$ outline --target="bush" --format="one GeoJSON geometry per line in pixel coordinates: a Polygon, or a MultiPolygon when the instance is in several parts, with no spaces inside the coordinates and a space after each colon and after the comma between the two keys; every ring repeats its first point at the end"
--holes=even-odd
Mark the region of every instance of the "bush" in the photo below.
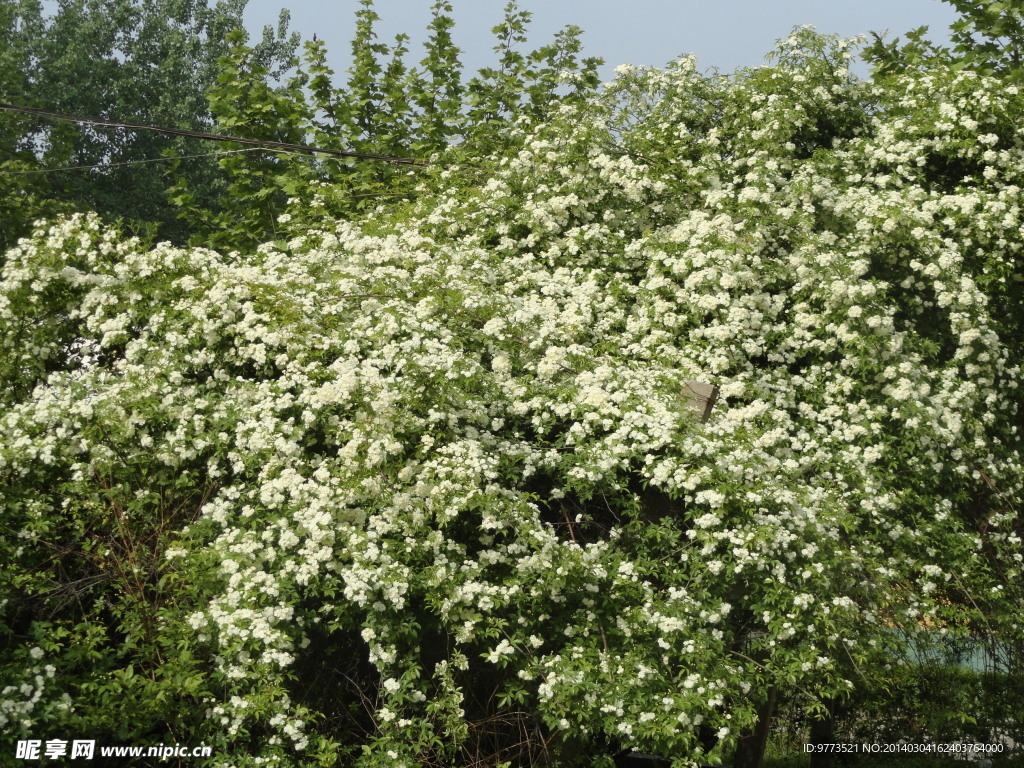
{"type": "Polygon", "coordinates": [[[408,202],[347,222],[294,202],[278,241],[234,252],[140,245],[81,215],[46,227],[8,253],[0,288],[0,491],[11,534],[1,540],[4,632],[2,725],[16,735],[86,731],[105,739],[206,740],[222,765],[523,765],[546,756],[559,765],[606,765],[626,745],[689,764],[728,756],[772,684],[785,696],[828,701],[894,674],[874,666],[895,628],[972,626],[1018,642],[1021,573],[1020,290],[1021,96],[997,81],[952,68],[867,84],[848,75],[849,44],[798,30],[779,50],[777,65],[719,78],[701,75],[689,58],[661,70],[626,68],[602,97],[565,104],[543,122],[511,121],[504,148],[467,166],[443,152],[408,202]],[[694,419],[686,382],[716,384],[721,397],[706,425],[694,419]]]}

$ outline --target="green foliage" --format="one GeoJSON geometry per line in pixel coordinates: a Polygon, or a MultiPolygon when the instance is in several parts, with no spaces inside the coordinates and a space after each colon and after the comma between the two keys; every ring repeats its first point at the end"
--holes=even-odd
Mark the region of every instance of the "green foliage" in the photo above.
{"type": "MultiPolygon", "coordinates": [[[[20,141],[20,137],[31,129],[31,120],[3,110],[0,114],[0,250],[12,247],[20,235],[29,234],[33,220],[61,212],[61,206],[54,201],[46,200],[48,191],[44,176],[37,173],[39,163],[33,152],[20,141]]],[[[0,99],[7,101],[11,94],[27,92],[32,63],[30,48],[41,27],[38,4],[3,2],[0,6],[0,99]]]]}
{"type": "MultiPolygon", "coordinates": [[[[1011,745],[1020,743],[1024,721],[1024,677],[1021,673],[1020,647],[1015,649],[969,631],[931,628],[895,634],[873,659],[873,669],[848,696],[832,705],[833,721],[829,741],[855,745],[900,743],[946,745],[1002,745],[998,753],[978,756],[993,759],[1000,765],[1016,764],[1024,755],[1011,745]]],[[[802,754],[813,715],[805,709],[806,702],[797,697],[785,703],[776,717],[777,726],[771,751],[777,756],[802,754]]],[[[958,765],[963,756],[935,754],[918,755],[919,765],[958,765]]],[[[886,754],[862,755],[850,754],[839,764],[854,766],[885,759],[886,754]]],[[[912,754],[889,755],[900,762],[914,759],[912,754]]]]}
{"type": "MultiPolygon", "coordinates": [[[[335,86],[322,41],[306,43],[294,76],[279,86],[270,86],[267,70],[255,60],[256,53],[236,40],[210,96],[211,109],[222,131],[243,137],[310,142],[323,148],[428,161],[441,150],[455,151],[469,162],[509,150],[509,129],[516,120],[544,121],[559,104],[578,103],[596,92],[598,59],[579,59],[581,30],[572,26],[562,31],[551,44],[528,53],[521,52],[530,15],[509,2],[503,23],[495,27],[499,68],[485,68],[463,85],[461,60],[451,34],[454,24],[450,2],[435,2],[422,58],[417,66],[406,65],[408,36],[399,34],[391,46],[378,41],[375,28],[378,17],[371,0],[362,0],[356,13],[351,66],[344,86],[335,86]]],[[[346,161],[333,158],[253,152],[231,156],[219,161],[228,183],[212,207],[199,198],[192,181],[182,178],[171,196],[194,235],[193,242],[231,249],[248,247],[301,229],[311,204],[320,215],[357,216],[384,204],[402,204],[410,198],[420,171],[409,171],[412,166],[373,160],[346,161]]]]}
{"type": "MultiPolygon", "coordinates": [[[[241,26],[246,0],[220,0],[212,5],[206,0],[60,0],[51,16],[45,16],[40,0],[2,0],[0,7],[3,36],[13,44],[3,52],[0,68],[19,77],[1,76],[0,101],[83,116],[208,131],[210,122],[206,91],[216,82],[218,58],[228,51],[227,33],[241,26]]],[[[49,172],[32,176],[3,177],[1,183],[38,190],[35,196],[47,200],[26,216],[24,195],[0,202],[0,215],[21,218],[4,234],[11,239],[28,233],[32,220],[53,211],[53,206],[98,212],[109,221],[126,220],[158,237],[184,241],[185,232],[166,199],[165,163],[158,162],[166,151],[178,155],[204,154],[224,148],[205,142],[143,132],[4,116],[6,154],[17,153],[27,167],[49,169],[96,165],[100,168],[49,172]]],[[[287,35],[287,13],[283,13],[277,30],[266,29],[252,56],[273,75],[290,60],[299,39],[287,35]]],[[[178,172],[188,179],[202,205],[210,207],[222,182],[216,163],[207,157],[184,160],[178,172]]]]}
{"type": "Polygon", "coordinates": [[[898,39],[887,42],[876,36],[875,44],[866,50],[866,57],[882,74],[928,66],[940,60],[959,68],[969,68],[986,74],[1004,77],[1011,82],[1020,82],[1024,77],[1024,4],[1019,0],[942,0],[955,7],[960,16],[950,27],[952,47],[946,48],[925,40],[928,27],[920,27],[906,34],[907,42],[902,44],[898,39]]]}
{"type": "MultiPolygon", "coordinates": [[[[189,192],[194,188],[186,175],[181,175],[171,194],[171,200],[190,222],[189,230],[216,233],[210,240],[211,246],[253,244],[244,233],[260,233],[262,240],[276,236],[276,221],[282,210],[288,192],[312,180],[307,165],[298,160],[285,160],[296,172],[289,179],[273,152],[256,149],[228,155],[218,161],[222,177],[229,180],[222,192],[222,197],[213,203],[199,191],[189,192]]],[[[269,68],[260,62],[259,51],[244,45],[245,34],[237,29],[228,36],[227,43],[232,46],[230,54],[221,59],[217,82],[209,94],[210,107],[222,132],[251,138],[300,144],[306,140],[304,126],[312,116],[303,100],[290,98],[286,90],[271,86],[269,68]]],[[[294,93],[300,93],[308,79],[300,72],[289,79],[287,86],[294,93]]],[[[180,172],[182,166],[176,165],[173,172],[180,172]]]]}

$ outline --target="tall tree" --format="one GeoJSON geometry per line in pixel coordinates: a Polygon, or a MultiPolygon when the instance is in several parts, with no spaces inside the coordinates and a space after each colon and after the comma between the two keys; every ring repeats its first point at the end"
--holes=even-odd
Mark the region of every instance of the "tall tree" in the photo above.
{"type": "MultiPolygon", "coordinates": [[[[10,44],[0,65],[7,73],[0,82],[0,101],[79,115],[203,130],[212,124],[206,94],[217,77],[219,59],[228,52],[227,33],[241,27],[246,0],[59,0],[52,15],[46,16],[40,0],[0,0],[0,32],[10,44]]],[[[165,169],[160,161],[167,150],[182,155],[206,154],[217,149],[199,141],[121,129],[16,119],[19,129],[9,141],[8,152],[27,153],[44,168],[55,169],[45,175],[47,196],[71,202],[76,208],[95,210],[105,217],[126,219],[150,225],[160,237],[181,238],[182,226],[166,202],[165,169]]],[[[299,36],[287,33],[289,14],[282,10],[277,29],[266,28],[253,54],[275,77],[291,64],[299,36]]],[[[181,167],[199,190],[216,188],[217,166],[210,158],[192,158],[181,167]]]]}
{"type": "Polygon", "coordinates": [[[942,0],[957,9],[959,16],[950,27],[951,48],[940,46],[925,39],[928,27],[922,26],[906,34],[907,41],[902,43],[899,39],[886,42],[876,35],[875,44],[867,50],[866,57],[884,74],[945,60],[961,68],[968,68],[988,74],[1004,76],[1016,81],[1024,76],[1024,0],[942,0]]]}
{"type": "MultiPolygon", "coordinates": [[[[463,84],[463,65],[451,32],[455,24],[449,1],[435,0],[421,59],[416,66],[406,66],[408,36],[400,33],[391,45],[378,40],[376,23],[380,20],[372,0],[359,0],[351,45],[352,63],[343,82],[335,82],[322,40],[305,43],[303,60],[292,77],[276,85],[258,51],[236,39],[215,86],[209,92],[211,108],[222,131],[247,138],[313,142],[323,148],[423,160],[454,147],[470,162],[508,148],[510,130],[517,119],[545,122],[560,108],[595,95],[600,59],[582,56],[581,30],[571,25],[558,33],[553,41],[532,51],[522,51],[530,16],[512,1],[505,6],[502,22],[491,29],[498,40],[496,66],[479,70],[463,84]]],[[[310,212],[318,219],[325,211],[346,219],[385,202],[406,200],[418,182],[405,163],[320,161],[307,155],[250,152],[223,157],[220,163],[228,182],[213,205],[208,204],[188,178],[181,179],[172,198],[193,231],[193,243],[233,249],[249,247],[279,237],[283,225],[310,212]],[[306,200],[305,208],[285,214],[287,200],[306,200]]]]}
{"type": "MultiPolygon", "coordinates": [[[[35,217],[55,212],[55,205],[46,200],[45,179],[39,172],[39,161],[23,140],[24,135],[34,129],[35,124],[30,118],[0,110],[0,250],[12,246],[19,235],[27,233],[35,217]]],[[[0,95],[5,101],[10,95],[28,93],[31,65],[30,42],[38,36],[42,23],[38,2],[0,1],[0,95]]]]}

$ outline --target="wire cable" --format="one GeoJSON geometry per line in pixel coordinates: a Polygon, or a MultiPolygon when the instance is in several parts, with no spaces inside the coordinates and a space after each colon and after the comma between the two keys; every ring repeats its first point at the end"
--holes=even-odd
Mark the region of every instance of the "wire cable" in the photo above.
{"type": "Polygon", "coordinates": [[[0,174],[13,175],[22,175],[81,170],[104,169],[114,167],[183,160],[198,158],[218,156],[258,151],[264,151],[293,154],[291,151],[257,147],[250,148],[180,156],[171,156],[101,164],[52,168],[43,168],[20,171],[14,171],[0,168],[0,174]]]}
{"type": "Polygon", "coordinates": [[[151,131],[165,134],[217,141],[224,141],[287,150],[325,154],[340,157],[371,160],[409,165],[424,166],[429,163],[411,158],[354,152],[283,142],[236,137],[135,123],[114,121],[38,109],[4,103],[0,103],[0,109],[62,121],[93,125],[151,131]]]}

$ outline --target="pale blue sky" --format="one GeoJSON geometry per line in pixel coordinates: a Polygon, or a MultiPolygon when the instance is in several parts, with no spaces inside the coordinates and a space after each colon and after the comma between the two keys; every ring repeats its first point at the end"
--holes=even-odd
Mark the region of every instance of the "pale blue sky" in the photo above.
{"type": "MultiPolygon", "coordinates": [[[[889,30],[891,38],[922,25],[929,25],[933,39],[946,41],[948,26],[956,17],[951,6],[938,0],[520,0],[519,7],[534,13],[530,31],[531,48],[547,43],[557,30],[571,23],[584,28],[585,54],[603,57],[607,65],[600,71],[604,80],[611,80],[613,67],[623,63],[660,66],[684,53],[696,54],[700,68],[716,67],[723,71],[760,64],[765,54],[796,25],[812,24],[820,31],[849,37],[866,32],[889,30]]],[[[327,43],[332,65],[339,73],[349,65],[348,50],[357,0],[250,0],[246,13],[247,27],[256,34],[265,24],[274,24],[281,7],[290,7],[293,27],[307,40],[315,33],[327,43]]],[[[453,34],[462,51],[465,67],[473,71],[492,62],[490,49],[496,43],[489,29],[500,22],[506,0],[451,0],[457,25],[453,34]]],[[[380,16],[379,37],[387,43],[401,30],[411,35],[413,46],[408,57],[410,63],[419,60],[418,44],[429,19],[430,0],[377,0],[375,7],[380,16]]]]}

